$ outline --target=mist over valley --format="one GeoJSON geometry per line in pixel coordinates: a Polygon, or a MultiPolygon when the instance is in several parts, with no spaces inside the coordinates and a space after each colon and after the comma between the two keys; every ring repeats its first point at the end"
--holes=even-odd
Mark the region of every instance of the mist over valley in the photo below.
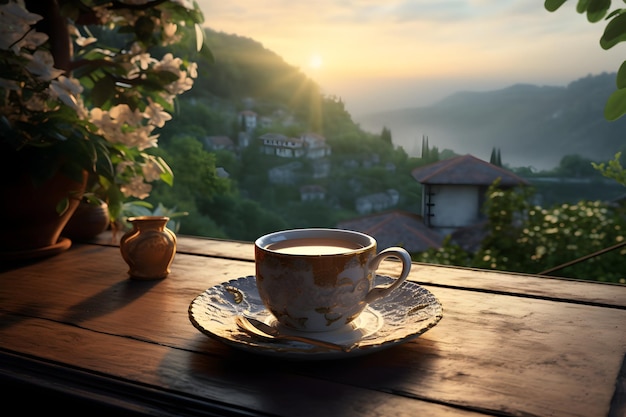
{"type": "Polygon", "coordinates": [[[449,149],[458,154],[469,153],[488,161],[493,148],[500,148],[503,165],[511,167],[529,167],[537,171],[554,169],[565,155],[577,154],[596,161],[604,161],[612,158],[615,153],[626,146],[625,136],[626,118],[608,122],[604,117],[603,111],[607,98],[615,89],[615,74],[604,73],[596,76],[590,75],[575,81],[564,87],[519,84],[503,89],[487,92],[458,92],[428,107],[400,109],[355,116],[354,120],[366,131],[379,134],[385,126],[391,130],[394,145],[403,147],[410,156],[420,156],[422,137],[428,137],[429,145],[440,150],[449,149]]]}

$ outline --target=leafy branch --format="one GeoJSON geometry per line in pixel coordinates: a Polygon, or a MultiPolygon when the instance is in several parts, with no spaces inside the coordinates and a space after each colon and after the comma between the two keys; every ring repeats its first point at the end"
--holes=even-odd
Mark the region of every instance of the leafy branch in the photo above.
{"type": "MultiPolygon", "coordinates": [[[[596,23],[604,19],[608,21],[603,34],[600,40],[600,45],[605,51],[626,40],[626,9],[620,8],[611,11],[612,0],[578,0],[576,7],[576,11],[581,14],[586,14],[587,20],[591,23],[596,23]]],[[[617,90],[612,93],[607,100],[604,111],[604,115],[607,120],[612,121],[616,120],[626,114],[626,61],[624,61],[617,72],[616,83],[617,90]]],[[[553,12],[559,9],[567,0],[545,0],[544,6],[546,10],[553,12]]]]}

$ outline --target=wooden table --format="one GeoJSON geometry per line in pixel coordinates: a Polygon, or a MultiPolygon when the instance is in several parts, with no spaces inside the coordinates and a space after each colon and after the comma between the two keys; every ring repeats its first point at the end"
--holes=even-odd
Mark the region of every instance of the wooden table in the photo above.
{"type": "MultiPolygon", "coordinates": [[[[443,303],[444,317],[436,326],[414,340],[369,355],[330,361],[286,361],[236,350],[199,332],[189,321],[187,309],[192,299],[208,288],[231,279],[254,274],[252,243],[181,237],[171,273],[165,280],[149,281],[129,280],[118,247],[105,237],[97,243],[75,244],[66,252],[25,265],[0,265],[0,375],[3,405],[17,404],[24,410],[43,406],[45,410],[112,411],[114,415],[353,416],[626,416],[626,286],[449,267],[415,264],[409,278],[431,291],[443,303]]],[[[398,266],[392,263],[384,267],[391,270],[398,266]]]]}

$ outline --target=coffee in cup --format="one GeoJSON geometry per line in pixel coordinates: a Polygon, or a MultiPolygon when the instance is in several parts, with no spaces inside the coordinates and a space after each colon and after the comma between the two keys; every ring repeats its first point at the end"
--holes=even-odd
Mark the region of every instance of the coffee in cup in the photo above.
{"type": "Polygon", "coordinates": [[[255,256],[256,282],[260,297],[265,306],[280,323],[292,329],[311,332],[332,331],[351,323],[369,303],[384,297],[397,288],[406,280],[411,268],[411,257],[405,249],[398,247],[386,248],[378,254],[375,238],[363,233],[339,229],[309,228],[280,231],[265,235],[255,240],[255,256]],[[373,287],[373,281],[380,263],[386,258],[398,258],[402,263],[402,270],[399,277],[390,285],[373,287]]]}

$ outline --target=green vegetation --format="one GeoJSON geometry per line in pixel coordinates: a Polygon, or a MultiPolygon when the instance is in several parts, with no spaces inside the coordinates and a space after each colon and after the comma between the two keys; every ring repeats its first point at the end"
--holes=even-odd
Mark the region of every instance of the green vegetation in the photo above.
{"type": "MultiPolygon", "coordinates": [[[[423,137],[420,157],[410,157],[403,148],[394,146],[392,131],[386,127],[378,134],[367,133],[353,121],[340,98],[322,95],[316,85],[297,70],[288,66],[278,57],[250,39],[210,32],[206,35],[216,62],[201,62],[196,87],[179,100],[177,116],[161,131],[159,155],[167,160],[175,174],[173,187],[157,186],[149,200],[156,207],[159,203],[187,216],[178,218],[178,233],[250,241],[267,232],[293,227],[335,227],[338,222],[360,216],[355,207],[355,198],[396,188],[401,197],[397,209],[421,213],[421,186],[409,174],[414,168],[456,155],[450,149],[440,150],[423,137]],[[295,172],[291,183],[270,184],[267,171],[295,160],[260,153],[257,137],[268,132],[297,137],[310,131],[324,135],[331,148],[329,177],[313,178],[314,162],[305,158],[298,159],[301,165],[295,172]],[[203,141],[210,136],[227,136],[236,141],[243,128],[237,112],[250,108],[261,117],[272,121],[270,126],[260,127],[251,135],[249,146],[235,150],[210,150],[203,141]],[[300,190],[302,185],[317,185],[325,190],[325,200],[302,200],[300,190]],[[218,177],[216,167],[222,167],[229,177],[218,177]]],[[[441,250],[413,255],[419,261],[531,273],[537,273],[620,242],[625,225],[623,210],[591,199],[607,200],[606,195],[617,196],[625,191],[612,180],[621,178],[619,153],[609,164],[599,163],[575,154],[565,156],[554,170],[537,172],[530,167],[515,168],[506,165],[507,155],[494,148],[492,159],[528,179],[534,188],[506,193],[491,187],[485,208],[488,219],[487,237],[477,254],[468,253],[448,242],[441,250]],[[593,198],[580,199],[586,189],[593,198]]],[[[553,274],[576,278],[624,282],[624,248],[558,271],[553,274]]]]}
{"type": "Polygon", "coordinates": [[[441,249],[428,251],[415,256],[415,261],[535,274],[550,272],[550,275],[610,282],[626,283],[626,248],[623,244],[626,237],[626,208],[597,201],[580,201],[575,204],[560,204],[545,208],[531,204],[532,188],[512,191],[501,191],[494,184],[490,187],[484,209],[488,219],[485,229],[488,233],[477,253],[468,253],[448,240],[441,249]],[[603,254],[552,272],[550,270],[611,247],[622,246],[603,254]]]}
{"type": "MultiPolygon", "coordinates": [[[[603,49],[607,50],[622,42],[626,41],[626,9],[618,8],[611,10],[612,0],[578,0],[576,8],[577,12],[581,14],[586,14],[587,20],[592,23],[596,23],[606,18],[608,22],[604,31],[600,39],[600,45],[603,49]]],[[[619,68],[616,79],[617,90],[613,92],[606,102],[604,113],[607,120],[615,120],[626,114],[626,61],[624,61],[619,68]]],[[[553,12],[560,8],[567,0],[545,0],[545,6],[546,10],[553,12]]]]}
{"type": "Polygon", "coordinates": [[[168,161],[175,175],[173,187],[156,186],[149,200],[155,207],[159,203],[189,214],[180,221],[179,233],[250,241],[262,234],[290,227],[334,227],[339,221],[357,216],[354,200],[359,196],[394,188],[401,193],[399,208],[418,212],[421,198],[420,185],[410,178],[410,169],[428,162],[409,157],[402,148],[394,148],[391,130],[385,129],[378,135],[365,132],[353,122],[341,99],[322,95],[317,85],[277,56],[250,39],[208,31],[206,39],[213,56],[198,62],[199,74],[193,89],[177,102],[178,114],[160,132],[160,147],[156,153],[168,161]],[[257,137],[267,132],[280,133],[292,138],[311,131],[323,135],[333,150],[329,158],[332,173],[329,177],[313,179],[314,162],[308,159],[298,159],[302,166],[296,173],[294,183],[270,185],[268,174],[269,169],[289,163],[290,159],[260,154],[257,137]],[[257,128],[250,137],[250,145],[235,152],[227,150],[210,150],[202,141],[209,136],[227,136],[235,141],[244,129],[238,119],[238,112],[251,108],[258,116],[273,120],[272,126],[257,128]],[[327,192],[324,200],[302,201],[299,188],[305,185],[321,186],[327,192]],[[216,167],[223,167],[229,178],[217,177],[216,167]]]}

